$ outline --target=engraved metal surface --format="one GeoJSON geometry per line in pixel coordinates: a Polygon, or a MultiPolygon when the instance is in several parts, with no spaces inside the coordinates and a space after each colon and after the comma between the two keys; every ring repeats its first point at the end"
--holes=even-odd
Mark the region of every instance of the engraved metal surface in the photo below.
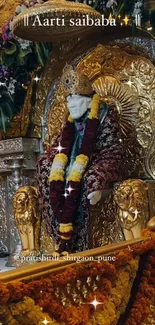
{"type": "Polygon", "coordinates": [[[99,94],[102,99],[103,97],[103,101],[108,103],[108,102],[112,101],[115,105],[118,111],[119,115],[119,123],[121,132],[124,137],[128,137],[129,133],[133,135],[134,136],[135,135],[134,128],[136,126],[137,122],[138,115],[138,111],[140,107],[139,101],[136,92],[127,84],[123,84],[115,78],[110,76],[102,76],[98,78],[97,79],[93,84],[93,88],[97,94],[99,94]]]}
{"type": "MultiPolygon", "coordinates": [[[[24,254],[24,256],[31,255],[35,254],[33,253],[39,254],[40,246],[40,236],[41,220],[41,216],[38,202],[39,200],[38,190],[34,187],[30,186],[26,186],[18,188],[13,199],[13,203],[15,219],[15,223],[19,233],[21,240],[22,245],[22,249],[21,254],[24,254]]],[[[17,185],[19,184],[16,181],[17,185]]]]}
{"type": "Polygon", "coordinates": [[[12,138],[21,137],[25,137],[27,133],[29,124],[30,122],[31,115],[31,111],[33,111],[32,101],[33,91],[34,90],[33,88],[35,81],[35,77],[34,79],[36,72],[34,71],[29,74],[31,76],[31,80],[27,88],[26,96],[25,97],[24,104],[19,114],[16,115],[11,122],[9,127],[5,135],[5,138],[12,138]]]}
{"type": "MultiPolygon", "coordinates": [[[[151,62],[146,57],[142,57],[133,53],[129,54],[118,47],[106,46],[100,44],[92,50],[85,49],[81,55],[76,57],[76,69],[86,74],[95,85],[95,80],[101,77],[116,81],[112,83],[105,83],[105,93],[104,100],[108,102],[111,97],[116,101],[119,113],[123,111],[123,105],[130,108],[126,115],[126,119],[124,125],[125,135],[123,138],[124,158],[122,162],[122,178],[134,177],[147,178],[152,178],[153,172],[155,165],[150,161],[154,159],[153,134],[155,132],[154,125],[154,119],[153,114],[155,105],[153,104],[154,100],[154,93],[153,89],[154,85],[155,70],[151,62]],[[142,132],[146,123],[150,132],[145,133],[142,132]],[[149,158],[149,146],[152,146],[151,160],[149,158]],[[121,84],[120,90],[116,89],[115,84],[121,84]],[[130,96],[126,99],[127,89],[130,96]],[[146,162],[149,159],[149,168],[146,162]],[[136,119],[136,114],[139,117],[136,119]],[[129,124],[127,128],[125,126],[129,124]]],[[[106,202],[102,202],[100,208],[92,208],[90,221],[91,235],[92,236],[90,246],[93,247],[104,245],[108,237],[111,242],[119,240],[124,237],[117,223],[114,219],[110,222],[107,220],[107,216],[115,217],[115,206],[111,203],[106,202]],[[103,216],[103,220],[100,219],[101,211],[103,216]],[[100,226],[102,222],[102,227],[100,226]]],[[[52,110],[49,110],[48,128],[49,135],[52,140],[50,144],[53,144],[56,138],[60,133],[65,121],[67,115],[66,106],[62,89],[58,85],[59,81],[60,69],[57,78],[57,84],[55,81],[55,88],[51,90],[50,105],[46,105],[52,110]]],[[[44,73],[47,77],[47,72],[44,73]]],[[[64,58],[64,52],[62,56],[64,58]]]]}
{"type": "Polygon", "coordinates": [[[45,222],[46,221],[42,220],[41,228],[40,245],[40,250],[42,253],[43,254],[48,256],[49,255],[53,254],[53,253],[56,249],[55,241],[52,238],[47,231],[46,227],[45,222]]]}
{"type": "MultiPolygon", "coordinates": [[[[13,211],[12,202],[13,196],[15,192],[15,187],[14,180],[10,172],[9,174],[5,174],[4,177],[3,181],[0,185],[0,226],[1,224],[0,231],[0,240],[2,240],[4,244],[7,248],[9,253],[11,253],[14,249],[17,243],[16,240],[17,240],[16,235],[17,230],[15,225],[13,211]]],[[[29,184],[31,180],[27,177],[23,176],[22,178],[22,182],[25,186],[25,184],[29,184]]]]}
{"type": "MultiPolygon", "coordinates": [[[[147,55],[147,56],[151,61],[155,62],[155,40],[153,39],[146,38],[142,37],[127,37],[129,38],[120,39],[114,40],[116,41],[111,42],[111,44],[118,44],[119,47],[125,47],[125,50],[130,53],[131,53],[131,47],[132,45],[136,46],[136,49],[138,46],[139,51],[139,55],[143,56],[147,55]]],[[[137,53],[137,48],[136,51],[137,53]]]]}
{"type": "Polygon", "coordinates": [[[17,230],[15,225],[13,211],[12,202],[13,196],[17,188],[20,184],[23,185],[34,185],[35,179],[35,167],[37,156],[39,152],[39,143],[38,139],[26,139],[19,138],[15,139],[4,140],[0,141],[0,205],[0,239],[7,248],[9,253],[12,253],[18,241],[17,234],[17,230]],[[14,173],[12,173],[12,167],[15,167],[14,173]],[[23,167],[22,173],[19,172],[23,167]]]}
{"type": "MultiPolygon", "coordinates": [[[[61,74],[64,66],[66,62],[66,55],[68,63],[70,61],[69,57],[72,56],[76,57],[75,56],[77,55],[70,50],[74,47],[75,42],[76,44],[78,40],[74,41],[72,40],[66,44],[58,45],[52,52],[41,76],[41,80],[38,84],[38,88],[37,92],[35,109],[32,115],[32,122],[34,126],[34,128],[33,135],[40,138],[42,137],[42,119],[43,119],[47,121],[47,116],[48,115],[44,116],[44,108],[46,111],[46,103],[48,100],[48,95],[50,91],[51,87],[52,87],[53,96],[56,90],[58,85],[53,83],[61,76],[61,74]]],[[[49,104],[52,106],[54,99],[54,95],[49,104]]],[[[57,119],[60,121],[60,118],[57,119]]],[[[56,122],[56,126],[57,128],[57,124],[56,122]]],[[[48,112],[45,113],[48,114],[48,112]]],[[[59,112],[60,114],[60,109],[59,112]]]]}
{"type": "MultiPolygon", "coordinates": [[[[58,49],[52,55],[45,69],[43,77],[40,82],[37,97],[37,104],[34,118],[35,132],[40,132],[41,118],[45,107],[45,113],[44,118],[49,112],[48,128],[51,144],[52,144],[61,131],[66,119],[67,113],[63,93],[59,86],[59,82],[63,67],[67,61],[69,63],[76,59],[77,68],[86,73],[93,82],[100,76],[111,76],[120,82],[125,89],[126,86],[130,87],[130,94],[136,94],[135,104],[138,100],[138,121],[136,125],[134,137],[132,132],[128,129],[129,136],[123,139],[124,154],[124,158],[122,162],[123,168],[123,177],[133,177],[152,178],[154,174],[154,149],[153,145],[154,121],[153,117],[154,115],[153,109],[154,105],[154,68],[147,56],[143,57],[140,56],[140,49],[136,56],[134,52],[129,54],[125,49],[123,50],[118,47],[98,45],[95,49],[87,40],[84,47],[82,41],[79,50],[77,41],[76,53],[70,50],[75,47],[73,43],[58,49]],[[144,133],[143,128],[146,123],[149,132],[144,133]],[[148,145],[152,148],[151,159],[148,153],[149,149],[148,145]],[[47,96],[50,89],[52,96],[47,96]],[[46,106],[52,108],[47,111],[46,106]],[[48,99],[50,102],[47,106],[48,99]],[[55,69],[58,65],[58,70],[55,69]],[[54,85],[53,89],[50,88],[54,85]],[[71,53],[69,53],[69,48],[71,53]]],[[[109,204],[109,210],[105,208],[105,220],[103,220],[103,228],[108,229],[104,236],[97,236],[91,240],[95,242],[100,238],[104,239],[97,246],[103,245],[106,241],[107,231],[111,235],[112,242],[119,226],[114,222],[111,230],[106,218],[107,214],[113,216],[109,204]]],[[[92,220],[101,214],[94,212],[92,220]]],[[[92,233],[96,233],[95,224],[94,227],[92,233]]],[[[118,234],[119,238],[124,235],[118,234]]],[[[98,230],[101,231],[101,226],[98,230]]]]}
{"type": "MultiPolygon", "coordinates": [[[[138,55],[130,55],[118,47],[98,45],[98,46],[82,59],[77,65],[77,69],[84,72],[93,82],[102,75],[105,78],[113,80],[113,84],[107,82],[105,86],[105,92],[107,95],[107,101],[112,97],[116,103],[119,111],[123,111],[123,103],[126,107],[124,100],[125,92],[129,89],[130,97],[127,104],[130,106],[130,112],[126,114],[126,120],[124,124],[124,130],[128,135],[128,139],[124,139],[123,143],[124,151],[123,169],[124,177],[128,177],[155,178],[155,169],[154,158],[155,154],[154,141],[153,139],[155,131],[154,111],[155,103],[154,89],[155,79],[155,69],[149,60],[138,55]],[[132,116],[132,122],[134,122],[136,107],[138,111],[138,117],[133,130],[130,122],[130,127],[126,128],[127,124],[132,116]],[[121,82],[121,90],[124,95],[121,96],[120,92],[116,89],[115,84],[121,82]],[[122,98],[122,102],[118,101],[118,97],[122,98]],[[134,97],[130,95],[134,93],[134,97]]],[[[65,122],[67,114],[66,105],[61,87],[59,87],[55,95],[55,101],[52,100],[51,105],[52,109],[49,111],[48,124],[49,143],[53,144],[56,138],[59,134],[65,122]]],[[[104,96],[104,100],[106,101],[106,96],[104,96]]]]}
{"type": "Polygon", "coordinates": [[[11,170],[8,162],[13,159],[23,159],[23,165],[24,169],[31,170],[35,170],[35,168],[36,158],[39,153],[40,150],[39,145],[39,140],[34,138],[29,139],[25,138],[13,138],[11,139],[5,140],[1,140],[0,143],[0,172],[6,172],[11,170]]]}
{"type": "MultiPolygon", "coordinates": [[[[5,197],[6,191],[5,184],[5,180],[4,176],[3,179],[1,176],[0,181],[0,239],[1,243],[0,248],[0,253],[2,254],[4,252],[3,245],[5,245],[7,242],[7,234],[8,236],[7,229],[7,225],[6,210],[5,197]]],[[[8,248],[7,249],[8,251],[8,248]]]]}
{"type": "MultiPolygon", "coordinates": [[[[58,88],[60,76],[61,76],[63,68],[66,63],[72,63],[74,60],[75,66],[89,53],[93,50],[98,43],[108,43],[109,39],[103,34],[96,34],[93,40],[88,38],[84,40],[77,39],[75,40],[71,40],[63,44],[55,46],[44,69],[41,79],[38,85],[37,95],[35,109],[33,115],[32,121],[34,125],[34,135],[41,138],[42,136],[41,121],[43,116],[47,119],[47,112],[46,108],[48,100],[50,100],[50,106],[53,110],[54,93],[55,94],[58,88]],[[49,92],[52,87],[52,95],[49,99],[49,92]],[[46,111],[44,116],[44,110],[46,111]]],[[[153,56],[155,59],[155,41],[148,38],[138,37],[131,37],[120,39],[120,37],[116,37],[116,43],[112,42],[113,46],[123,47],[127,53],[135,54],[145,56],[153,61],[153,56]],[[132,43],[135,47],[133,51],[132,47],[132,43]]],[[[59,125],[61,125],[61,121],[58,114],[59,125]]],[[[50,120],[48,119],[48,120],[50,124],[50,120]]]]}
{"type": "Polygon", "coordinates": [[[0,241],[0,257],[3,257],[8,255],[8,250],[7,245],[6,247],[1,239],[0,241]]]}
{"type": "Polygon", "coordinates": [[[25,138],[12,138],[14,139],[2,140],[0,142],[0,156],[3,154],[7,154],[24,152],[28,151],[31,152],[31,151],[35,152],[39,152],[39,143],[38,139],[32,138],[29,139],[25,138]]]}
{"type": "MultiPolygon", "coordinates": [[[[155,111],[155,97],[154,93],[155,85],[155,69],[152,63],[147,59],[137,55],[130,55],[121,49],[117,47],[98,45],[93,51],[78,64],[77,69],[84,72],[92,81],[98,77],[103,75],[105,77],[120,81],[125,90],[126,85],[130,86],[132,91],[137,98],[135,101],[135,107],[137,99],[139,101],[138,116],[135,128],[135,137],[128,129],[128,142],[126,142],[125,154],[124,161],[128,161],[129,169],[131,168],[131,157],[132,151],[131,149],[136,139],[136,147],[141,149],[139,159],[139,172],[142,166],[143,168],[143,177],[148,178],[155,178],[155,166],[154,162],[155,150],[154,145],[155,123],[154,119],[155,111]],[[151,154],[149,153],[151,149],[151,154]]],[[[114,86],[113,92],[108,98],[112,97],[117,100],[116,92],[114,86]]],[[[123,176],[127,177],[133,176],[131,169],[129,173],[123,176]]],[[[128,170],[127,163],[124,170],[128,170]]],[[[107,82],[107,95],[109,85],[107,82]]],[[[138,169],[136,177],[140,176],[139,175],[138,169]]]]}
{"type": "Polygon", "coordinates": [[[118,209],[117,207],[118,218],[121,225],[123,229],[131,230],[133,228],[138,224],[140,223],[142,229],[145,228],[148,221],[148,217],[149,213],[148,208],[148,202],[147,187],[145,182],[141,180],[136,180],[132,179],[134,180],[128,180],[124,181],[115,189],[114,194],[114,201],[116,202],[118,209]]]}

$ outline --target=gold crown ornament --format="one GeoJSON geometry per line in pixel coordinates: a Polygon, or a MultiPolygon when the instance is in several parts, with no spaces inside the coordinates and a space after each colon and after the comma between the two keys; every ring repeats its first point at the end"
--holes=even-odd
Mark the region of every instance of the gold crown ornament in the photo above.
{"type": "Polygon", "coordinates": [[[93,93],[93,89],[90,81],[88,77],[80,72],[75,70],[71,65],[67,64],[66,64],[63,70],[63,72],[61,80],[61,84],[62,86],[66,96],[72,94],[86,95],[90,95],[93,93]]]}

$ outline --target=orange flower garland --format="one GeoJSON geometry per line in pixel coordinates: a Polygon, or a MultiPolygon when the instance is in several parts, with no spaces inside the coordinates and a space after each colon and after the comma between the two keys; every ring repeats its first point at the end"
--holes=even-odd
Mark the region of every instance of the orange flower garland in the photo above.
{"type": "MultiPolygon", "coordinates": [[[[136,299],[131,309],[130,314],[123,324],[124,325],[141,325],[142,320],[146,319],[150,311],[149,306],[153,295],[155,295],[155,269],[155,236],[151,234],[152,238],[148,238],[146,242],[132,246],[132,251],[125,250],[119,251],[116,255],[116,260],[112,265],[108,262],[96,262],[77,264],[77,267],[71,267],[59,274],[51,275],[47,278],[27,283],[18,282],[16,281],[5,285],[0,282],[0,301],[4,305],[21,301],[26,297],[31,297],[39,307],[43,307],[43,312],[46,312],[57,321],[69,325],[85,325],[95,308],[92,305],[86,304],[85,305],[64,307],[54,294],[57,287],[62,290],[67,283],[74,284],[77,279],[81,279],[82,281],[86,281],[87,277],[95,277],[100,274],[100,281],[99,288],[88,296],[87,301],[89,303],[96,297],[98,301],[102,301],[104,305],[99,305],[97,309],[102,310],[103,306],[107,304],[110,292],[115,292],[115,288],[118,272],[123,271],[125,277],[128,271],[131,278],[134,277],[134,258],[147,252],[149,256],[147,263],[145,263],[142,276],[138,287],[138,291],[136,295],[136,299]]],[[[121,309],[123,312],[125,306],[123,303],[121,309]]],[[[115,308],[117,311],[117,303],[113,311],[115,314],[115,308]]],[[[146,234],[150,237],[150,233],[146,234]]]]}
{"type": "Polygon", "coordinates": [[[155,296],[155,251],[152,251],[151,255],[149,257],[144,269],[140,284],[138,293],[137,293],[135,301],[131,309],[130,314],[126,322],[125,321],[125,325],[141,325],[144,320],[146,319],[150,312],[150,304],[153,296],[154,298],[155,296]],[[148,268],[151,271],[147,271],[148,268]]]}

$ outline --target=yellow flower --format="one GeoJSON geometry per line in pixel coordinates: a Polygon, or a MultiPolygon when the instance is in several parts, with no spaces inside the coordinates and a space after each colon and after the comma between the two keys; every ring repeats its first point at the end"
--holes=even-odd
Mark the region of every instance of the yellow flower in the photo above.
{"type": "Polygon", "coordinates": [[[60,222],[59,228],[60,232],[65,233],[72,231],[73,231],[73,227],[72,223],[65,224],[61,224],[60,222]]]}
{"type": "Polygon", "coordinates": [[[68,240],[72,237],[70,236],[65,236],[67,237],[63,236],[60,236],[61,239],[68,240]]]}
{"type": "Polygon", "coordinates": [[[76,158],[76,163],[77,163],[85,167],[87,166],[89,160],[88,156],[81,154],[82,155],[78,155],[76,158]]]}
{"type": "Polygon", "coordinates": [[[93,97],[91,110],[89,115],[88,116],[89,119],[97,119],[99,118],[98,114],[99,116],[99,112],[100,104],[99,106],[100,102],[100,98],[96,93],[93,97]]]}
{"type": "Polygon", "coordinates": [[[69,115],[68,120],[69,122],[73,123],[73,119],[72,119],[71,115],[69,115]]]}
{"type": "Polygon", "coordinates": [[[82,178],[84,172],[87,166],[89,159],[86,155],[85,155],[82,154],[77,156],[74,164],[73,165],[71,172],[68,178],[68,181],[80,182],[82,178]],[[76,170],[77,166],[78,165],[82,167],[82,168],[78,170],[77,168],[76,170]],[[75,167],[74,166],[75,163],[75,167]]]}
{"type": "Polygon", "coordinates": [[[64,176],[65,172],[64,171],[59,169],[54,169],[56,170],[52,170],[49,177],[49,182],[55,181],[59,181],[59,180],[63,182],[64,180],[64,176]]]}
{"type": "Polygon", "coordinates": [[[68,178],[68,181],[79,182],[80,182],[82,177],[82,173],[78,170],[72,170],[68,178]]]}
{"type": "Polygon", "coordinates": [[[59,153],[58,155],[57,153],[53,161],[54,162],[59,162],[64,164],[62,165],[66,165],[68,161],[68,159],[67,155],[66,155],[63,153],[59,153]]]}

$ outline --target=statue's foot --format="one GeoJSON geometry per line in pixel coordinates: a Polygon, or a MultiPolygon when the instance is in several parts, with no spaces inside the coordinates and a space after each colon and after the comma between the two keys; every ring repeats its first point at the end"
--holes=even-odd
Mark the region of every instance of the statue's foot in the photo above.
{"type": "Polygon", "coordinates": [[[60,255],[61,254],[57,251],[54,251],[52,254],[53,257],[59,257],[60,255]]]}
{"type": "Polygon", "coordinates": [[[52,254],[52,256],[57,257],[59,257],[67,255],[71,253],[70,244],[69,246],[70,242],[69,240],[61,240],[61,241],[57,249],[52,254]]]}
{"type": "Polygon", "coordinates": [[[69,255],[67,254],[71,253],[70,248],[70,241],[68,240],[61,240],[58,251],[60,255],[69,255]]]}
{"type": "Polygon", "coordinates": [[[20,253],[20,257],[25,257],[30,255],[30,253],[29,249],[24,249],[26,250],[22,250],[20,253]]]}
{"type": "Polygon", "coordinates": [[[39,250],[30,250],[29,252],[29,256],[32,256],[37,257],[41,255],[39,254],[41,254],[39,250]]]}

